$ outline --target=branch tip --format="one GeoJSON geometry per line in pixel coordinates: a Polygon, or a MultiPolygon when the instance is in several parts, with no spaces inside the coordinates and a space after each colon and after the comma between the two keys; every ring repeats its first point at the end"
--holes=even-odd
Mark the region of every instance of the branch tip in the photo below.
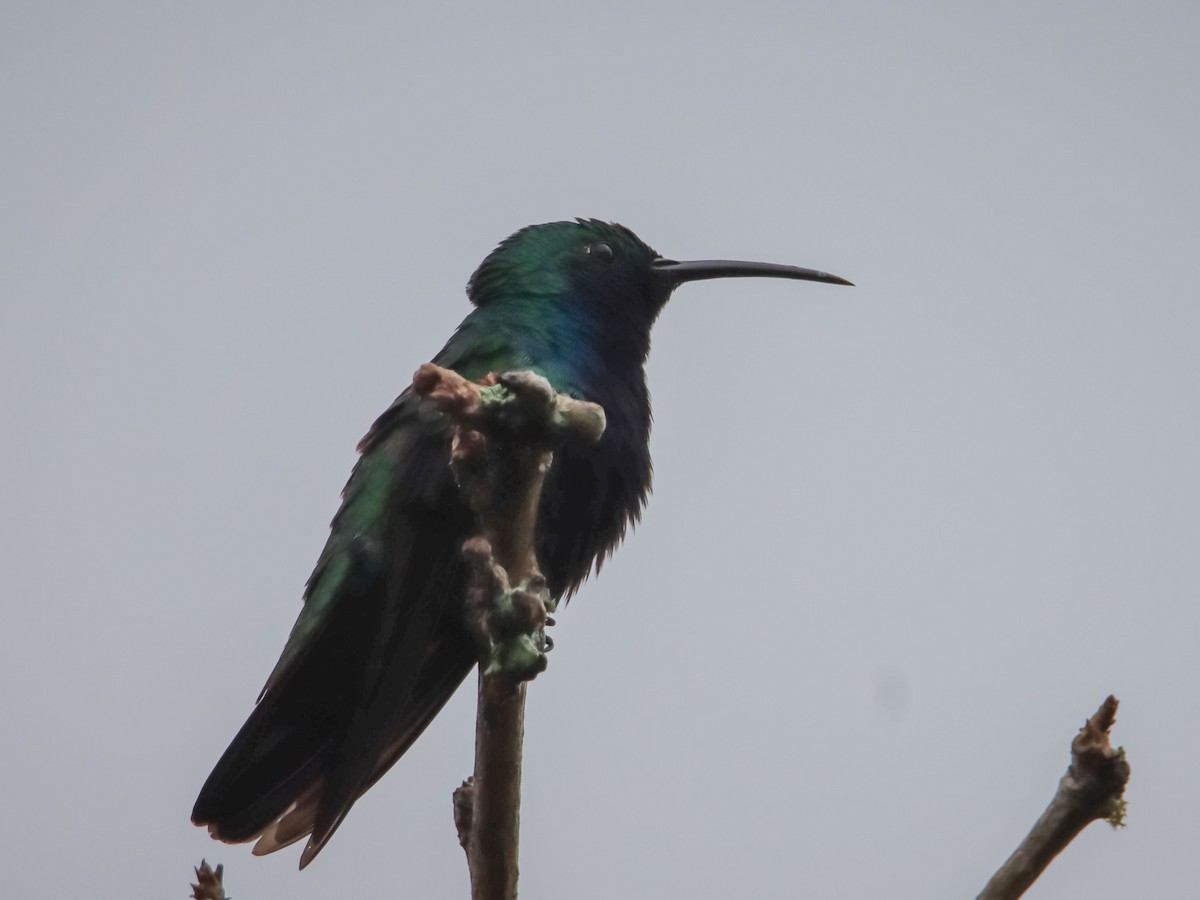
{"type": "Polygon", "coordinates": [[[1124,790],[1130,776],[1130,768],[1123,748],[1112,749],[1110,733],[1115,723],[1118,701],[1110,694],[1072,739],[1070,764],[1053,799],[1026,837],[979,895],[979,900],[1014,900],[1022,895],[1061,851],[1091,822],[1103,819],[1115,828],[1123,826],[1127,809],[1124,790]]]}
{"type": "Polygon", "coordinates": [[[218,864],[214,869],[203,859],[200,866],[194,868],[197,883],[191,884],[193,900],[227,900],[223,885],[223,864],[218,864]]]}

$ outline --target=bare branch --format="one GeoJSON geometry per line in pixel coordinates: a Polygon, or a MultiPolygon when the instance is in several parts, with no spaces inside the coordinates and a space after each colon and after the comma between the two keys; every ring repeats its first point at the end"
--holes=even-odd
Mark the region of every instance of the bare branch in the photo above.
{"type": "Polygon", "coordinates": [[[1110,732],[1115,722],[1118,701],[1110,695],[1074,738],[1071,747],[1071,764],[1061,780],[1055,797],[1024,840],[987,885],[977,900],[1013,900],[1023,895],[1056,856],[1092,821],[1104,819],[1117,828],[1124,824],[1125,803],[1123,793],[1130,776],[1130,768],[1122,748],[1113,749],[1110,742],[1110,732]]]}

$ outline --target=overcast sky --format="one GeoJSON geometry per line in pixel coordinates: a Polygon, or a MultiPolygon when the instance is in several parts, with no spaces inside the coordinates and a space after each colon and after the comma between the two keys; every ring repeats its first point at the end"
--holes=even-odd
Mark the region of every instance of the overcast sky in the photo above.
{"type": "Polygon", "coordinates": [[[243,720],[280,651],[362,434],[469,311],[462,286],[479,260],[518,226],[580,215],[622,221],[667,256],[755,258],[827,269],[858,282],[856,289],[792,282],[713,282],[682,287],[659,321],[648,373],[655,403],[655,493],[639,531],[559,618],[550,668],[530,688],[522,840],[522,898],[973,897],[1051,797],[1075,731],[1110,691],[1122,701],[1116,732],[1134,767],[1127,829],[1092,825],[1029,894],[1037,899],[1184,896],[1195,889],[1200,783],[1197,422],[1200,16],[1196,3],[698,3],[506,4],[6,3],[0,38],[0,380],[3,601],[10,626],[0,631],[0,866],[10,896],[180,898],[200,857],[223,863],[237,900],[466,897],[468,877],[451,821],[450,792],[472,768],[473,691],[460,692],[406,758],[362,800],[313,867],[297,873],[298,847],[264,859],[213,842],[188,819],[199,786],[243,720]]]}

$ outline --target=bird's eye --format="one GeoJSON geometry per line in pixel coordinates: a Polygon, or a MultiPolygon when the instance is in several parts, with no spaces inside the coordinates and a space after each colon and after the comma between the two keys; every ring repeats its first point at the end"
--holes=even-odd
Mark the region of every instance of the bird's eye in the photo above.
{"type": "Polygon", "coordinates": [[[598,243],[589,244],[586,249],[589,254],[600,261],[607,264],[612,262],[614,258],[614,253],[611,247],[607,243],[597,242],[598,243]]]}

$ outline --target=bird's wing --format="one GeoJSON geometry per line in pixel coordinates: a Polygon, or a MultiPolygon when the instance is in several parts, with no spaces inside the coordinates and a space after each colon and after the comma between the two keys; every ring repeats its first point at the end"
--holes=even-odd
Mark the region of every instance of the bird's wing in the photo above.
{"type": "MultiPolygon", "coordinates": [[[[306,588],[304,606],[254,711],[210,775],[193,809],[193,822],[207,825],[215,837],[235,843],[263,836],[260,852],[268,852],[313,832],[300,864],[310,862],[344,818],[356,799],[396,761],[446,702],[475,662],[474,648],[459,615],[466,575],[460,549],[475,520],[461,499],[448,469],[448,426],[443,418],[407,390],[377,421],[359,447],[362,454],[347,485],[328,540],[306,588]]],[[[503,341],[497,336],[464,333],[465,325],[435,360],[473,378],[506,364],[503,341]]]]}

